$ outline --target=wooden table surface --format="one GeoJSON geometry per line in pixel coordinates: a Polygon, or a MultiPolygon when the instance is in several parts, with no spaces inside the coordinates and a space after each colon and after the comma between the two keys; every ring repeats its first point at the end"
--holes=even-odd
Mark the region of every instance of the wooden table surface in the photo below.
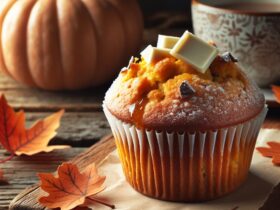
{"type": "MultiPolygon", "coordinates": [[[[82,152],[88,147],[94,144],[104,136],[110,134],[110,129],[102,110],[101,104],[108,85],[98,88],[81,91],[71,92],[59,92],[57,93],[33,89],[20,85],[12,80],[1,74],[0,75],[0,92],[5,94],[10,104],[17,110],[22,109],[27,113],[27,124],[29,125],[38,119],[62,108],[67,109],[62,119],[62,122],[57,135],[51,142],[53,144],[68,144],[73,146],[70,150],[56,151],[45,154],[45,153],[29,157],[24,156],[20,157],[16,157],[12,160],[4,164],[0,164],[0,168],[4,171],[6,179],[8,180],[9,185],[0,186],[0,209],[8,209],[11,200],[19,193],[26,188],[38,182],[37,172],[51,172],[55,171],[58,165],[73,158],[82,152]]],[[[169,22],[164,25],[157,28],[146,28],[143,45],[150,43],[155,43],[158,33],[163,33],[175,35],[181,34],[186,28],[177,28],[170,30],[165,30],[166,26],[173,25],[169,22]]],[[[275,108],[270,110],[267,118],[263,126],[267,128],[280,128],[280,109],[275,108]]],[[[112,141],[107,138],[95,145],[97,152],[106,151],[103,153],[97,153],[96,158],[102,158],[106,152],[113,150],[112,141]]],[[[5,159],[9,154],[0,148],[0,159],[5,159]]],[[[180,17],[175,15],[175,21],[181,21],[180,17]]],[[[155,20],[165,17],[159,15],[155,20]]]]}

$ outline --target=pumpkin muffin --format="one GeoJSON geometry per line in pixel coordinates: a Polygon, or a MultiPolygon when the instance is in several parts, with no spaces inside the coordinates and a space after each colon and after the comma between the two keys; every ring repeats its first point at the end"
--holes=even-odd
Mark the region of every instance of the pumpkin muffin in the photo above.
{"type": "Polygon", "coordinates": [[[132,60],[128,67],[123,69],[106,94],[103,107],[112,129],[123,168],[127,181],[138,191],[148,196],[165,200],[190,202],[207,200],[217,198],[234,190],[245,180],[250,166],[252,155],[259,130],[266,114],[265,101],[264,97],[257,86],[242,72],[233,57],[229,53],[217,56],[205,74],[201,73],[185,62],[172,56],[163,57],[148,64],[144,58],[132,60]]]}

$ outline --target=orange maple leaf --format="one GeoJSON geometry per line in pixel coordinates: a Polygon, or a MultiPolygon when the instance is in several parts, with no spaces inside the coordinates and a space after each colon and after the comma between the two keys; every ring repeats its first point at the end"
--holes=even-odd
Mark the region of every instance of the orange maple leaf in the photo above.
{"type": "Polygon", "coordinates": [[[69,148],[69,146],[64,145],[52,146],[48,146],[49,140],[56,135],[56,130],[60,124],[60,120],[64,112],[64,109],[42,120],[37,121],[30,129],[25,129],[25,114],[23,111],[15,112],[12,107],[9,106],[3,94],[0,97],[0,142],[4,148],[8,150],[12,155],[23,155],[21,154],[29,155],[33,155],[42,152],[49,152],[55,149],[60,149],[69,148]]]}
{"type": "Polygon", "coordinates": [[[279,104],[280,102],[280,86],[272,85],[271,88],[272,86],[272,90],[276,98],[276,100],[279,104]]]}
{"type": "Polygon", "coordinates": [[[278,165],[280,165],[280,143],[276,142],[269,142],[267,143],[269,147],[260,147],[256,148],[263,156],[272,158],[272,160],[273,164],[278,165]]]}
{"type": "Polygon", "coordinates": [[[61,208],[61,210],[65,210],[72,209],[85,203],[86,199],[97,202],[110,207],[113,208],[115,207],[101,201],[91,197],[104,190],[104,186],[105,176],[99,176],[96,168],[94,163],[90,165],[80,173],[76,165],[69,163],[65,163],[58,167],[58,177],[54,177],[54,174],[44,173],[37,174],[40,178],[41,182],[41,189],[49,194],[47,197],[40,197],[39,202],[43,205],[48,208],[61,208]]]}

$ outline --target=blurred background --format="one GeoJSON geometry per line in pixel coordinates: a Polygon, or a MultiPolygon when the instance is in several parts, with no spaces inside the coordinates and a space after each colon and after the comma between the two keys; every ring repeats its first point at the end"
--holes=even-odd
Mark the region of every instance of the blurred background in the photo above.
{"type": "Polygon", "coordinates": [[[140,6],[143,12],[144,16],[145,27],[144,38],[144,45],[148,44],[149,41],[152,45],[156,43],[158,33],[180,36],[184,30],[188,29],[192,31],[191,14],[191,0],[171,0],[173,1],[165,0],[155,0],[151,1],[147,0],[140,0],[140,6]]]}
{"type": "Polygon", "coordinates": [[[155,0],[151,1],[147,0],[140,0],[140,2],[142,9],[146,12],[151,12],[159,10],[173,10],[175,11],[182,10],[182,11],[190,7],[190,0],[175,0],[171,1],[165,0],[155,0]],[[187,1],[187,5],[186,3],[187,1]]]}

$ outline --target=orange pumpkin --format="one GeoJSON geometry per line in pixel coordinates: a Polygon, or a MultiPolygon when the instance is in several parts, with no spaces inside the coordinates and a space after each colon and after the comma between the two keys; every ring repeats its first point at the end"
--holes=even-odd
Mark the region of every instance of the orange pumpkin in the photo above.
{"type": "Polygon", "coordinates": [[[143,27],[142,16],[138,4],[136,0],[0,0],[0,69],[8,75],[20,82],[27,85],[50,90],[75,89],[79,89],[102,84],[113,78],[119,69],[129,57],[137,51],[142,37],[143,27]]]}

